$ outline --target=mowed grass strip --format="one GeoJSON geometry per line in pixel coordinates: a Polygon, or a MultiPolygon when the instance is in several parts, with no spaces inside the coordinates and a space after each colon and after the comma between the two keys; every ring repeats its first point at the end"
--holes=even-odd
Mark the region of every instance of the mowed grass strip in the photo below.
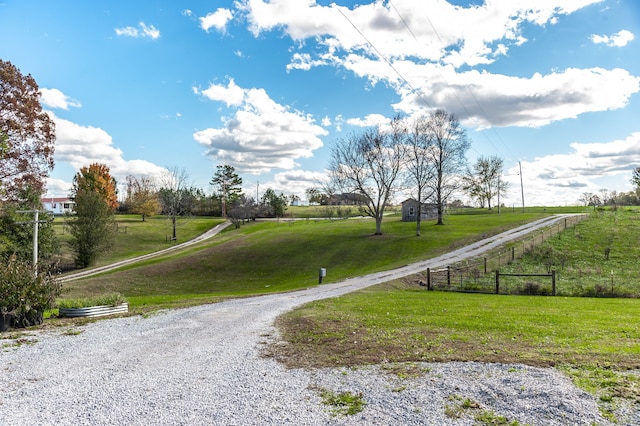
{"type": "Polygon", "coordinates": [[[398,281],[373,287],[341,297],[313,302],[280,317],[277,322],[284,343],[271,345],[268,352],[291,367],[348,366],[389,362],[426,362],[469,361],[526,364],[536,366],[577,365],[632,369],[640,368],[640,300],[523,296],[510,296],[426,291],[398,281]]]}
{"type": "Polygon", "coordinates": [[[479,239],[542,217],[544,213],[511,213],[502,215],[493,214],[453,215],[448,217],[445,226],[436,226],[434,221],[423,222],[421,237],[415,237],[415,223],[402,222],[396,217],[386,218],[383,224],[383,236],[374,236],[375,224],[369,219],[280,221],[247,224],[238,229],[228,229],[213,240],[184,252],[173,254],[131,266],[123,270],[65,284],[66,297],[84,297],[106,292],[119,292],[131,300],[130,307],[134,309],[137,303],[146,304],[144,297],[173,296],[203,298],[206,294],[213,298],[250,295],[293,290],[317,285],[319,267],[328,268],[325,283],[397,267],[434,256],[479,239]]]}
{"type": "MultiPolygon", "coordinates": [[[[210,217],[192,217],[179,220],[177,230],[177,242],[166,241],[172,234],[172,226],[168,217],[160,216],[147,217],[143,223],[140,215],[115,215],[117,230],[114,246],[111,250],[102,254],[98,260],[96,266],[103,266],[121,260],[127,259],[161,250],[176,244],[184,242],[194,238],[221,223],[225,219],[210,217]]],[[[61,251],[60,260],[70,262],[74,259],[68,244],[71,238],[65,217],[56,217],[54,221],[54,229],[61,243],[61,251]]]]}

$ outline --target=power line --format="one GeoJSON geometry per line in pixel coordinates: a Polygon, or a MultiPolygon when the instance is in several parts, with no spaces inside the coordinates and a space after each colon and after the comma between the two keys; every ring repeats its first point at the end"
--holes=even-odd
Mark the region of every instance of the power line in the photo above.
{"type": "MultiPolygon", "coordinates": [[[[472,115],[466,106],[458,96],[455,89],[450,84],[437,66],[436,68],[440,77],[451,91],[454,97],[458,102],[467,114],[468,116],[472,116],[472,115]]],[[[407,22],[391,0],[388,1],[404,25],[417,43],[419,46],[421,44],[416,35],[410,27],[407,22]]],[[[477,104],[482,115],[488,123],[491,123],[486,112],[481,104],[467,83],[464,86],[477,104]]],[[[425,12],[425,16],[432,30],[437,37],[441,45],[444,45],[443,40],[438,31],[429,17],[425,12]]],[[[492,129],[498,138],[509,152],[511,151],[493,125],[492,129]]],[[[482,134],[499,154],[501,151],[486,134],[482,134]]],[[[477,150],[473,149],[479,154],[480,154],[477,150]]]]}
{"type": "Polygon", "coordinates": [[[434,109],[434,107],[429,103],[427,99],[423,97],[421,93],[415,88],[413,86],[374,45],[346,15],[342,11],[339,7],[337,9],[341,14],[351,25],[369,45],[377,54],[380,58],[384,60],[387,64],[409,88],[417,94],[429,107],[429,108],[434,109]]]}

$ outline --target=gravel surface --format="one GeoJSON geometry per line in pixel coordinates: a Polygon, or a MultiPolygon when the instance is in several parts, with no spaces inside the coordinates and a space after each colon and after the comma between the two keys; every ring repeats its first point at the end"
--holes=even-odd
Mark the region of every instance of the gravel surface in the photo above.
{"type": "MultiPolygon", "coordinates": [[[[278,315],[301,304],[321,298],[333,297],[405,274],[406,268],[291,293],[240,299],[185,309],[160,312],[148,317],[128,317],[103,320],[80,327],[51,331],[29,331],[20,337],[28,343],[4,339],[0,356],[0,425],[178,425],[182,424],[245,425],[285,424],[306,425],[474,425],[474,416],[494,414],[523,425],[605,425],[609,423],[599,415],[596,399],[574,387],[566,377],[554,370],[515,365],[468,363],[418,364],[425,371],[420,377],[403,378],[389,372],[385,365],[345,369],[288,370],[273,360],[259,356],[261,347],[278,338],[272,323],[278,315]],[[322,389],[360,394],[367,405],[362,412],[348,416],[336,414],[333,408],[322,403],[322,389]]],[[[453,254],[414,266],[417,270],[446,264],[453,254]]],[[[487,242],[466,250],[467,255],[492,242],[487,242]]],[[[629,417],[640,421],[637,412],[629,417]]]]}

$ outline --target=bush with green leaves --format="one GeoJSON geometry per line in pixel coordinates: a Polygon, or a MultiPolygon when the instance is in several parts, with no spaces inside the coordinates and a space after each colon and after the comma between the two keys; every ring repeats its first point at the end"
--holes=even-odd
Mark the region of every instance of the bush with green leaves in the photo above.
{"type": "Polygon", "coordinates": [[[2,260],[0,270],[0,314],[11,317],[11,325],[20,328],[40,324],[42,320],[44,311],[52,308],[61,291],[61,284],[52,273],[52,269],[47,269],[34,274],[33,267],[30,262],[25,262],[13,256],[6,260],[2,260]]]}
{"type": "Polygon", "coordinates": [[[95,263],[100,254],[113,246],[115,233],[114,210],[99,193],[92,191],[78,191],[75,196],[75,215],[69,218],[69,224],[72,237],[70,243],[77,267],[84,268],[90,266],[95,263]]]}

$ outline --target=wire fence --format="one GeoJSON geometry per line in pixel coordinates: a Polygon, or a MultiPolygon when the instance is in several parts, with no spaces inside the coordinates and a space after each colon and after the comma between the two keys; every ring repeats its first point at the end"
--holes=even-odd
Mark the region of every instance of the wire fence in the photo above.
{"type": "Polygon", "coordinates": [[[556,275],[551,263],[544,265],[548,274],[509,274],[499,273],[501,268],[512,263],[549,239],[570,228],[588,217],[585,215],[569,216],[554,224],[529,234],[523,239],[509,244],[491,252],[481,258],[476,258],[450,265],[444,268],[436,269],[427,269],[419,278],[419,284],[426,287],[430,290],[507,294],[556,295],[556,275]]]}

